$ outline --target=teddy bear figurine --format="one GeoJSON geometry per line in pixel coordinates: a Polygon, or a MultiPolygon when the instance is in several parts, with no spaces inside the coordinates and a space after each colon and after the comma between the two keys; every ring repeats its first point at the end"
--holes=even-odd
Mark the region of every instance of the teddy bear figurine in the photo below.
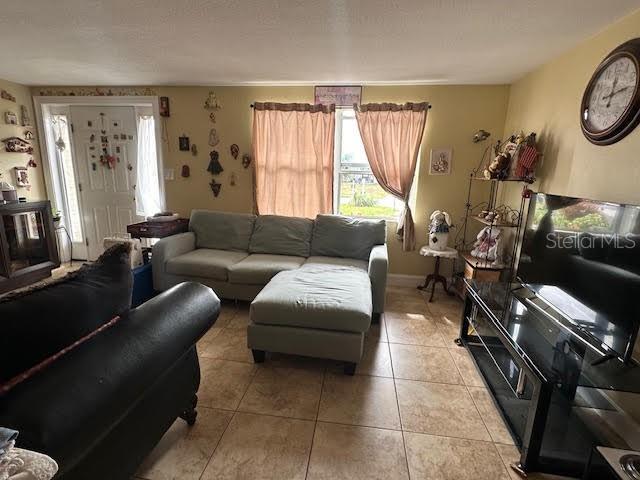
{"type": "Polygon", "coordinates": [[[431,214],[430,219],[428,239],[429,241],[429,248],[433,250],[440,251],[446,250],[449,233],[449,231],[452,226],[450,216],[447,212],[436,210],[431,214]]]}

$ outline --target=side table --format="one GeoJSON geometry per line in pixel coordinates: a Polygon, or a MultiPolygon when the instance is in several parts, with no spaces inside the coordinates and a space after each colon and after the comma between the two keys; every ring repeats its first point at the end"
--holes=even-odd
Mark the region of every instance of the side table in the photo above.
{"type": "Polygon", "coordinates": [[[433,302],[436,283],[440,282],[442,285],[445,292],[449,295],[455,295],[448,290],[446,278],[439,273],[440,265],[440,258],[456,259],[458,255],[458,251],[453,248],[447,247],[443,251],[431,249],[429,246],[425,245],[419,251],[420,255],[425,256],[435,257],[435,265],[434,272],[426,276],[424,284],[417,287],[420,290],[424,290],[428,288],[430,283],[432,284],[429,302],[433,302]]]}

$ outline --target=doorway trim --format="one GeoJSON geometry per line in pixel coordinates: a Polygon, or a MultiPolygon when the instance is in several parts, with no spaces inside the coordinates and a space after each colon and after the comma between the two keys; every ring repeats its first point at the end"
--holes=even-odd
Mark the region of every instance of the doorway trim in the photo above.
{"type": "MultiPolygon", "coordinates": [[[[47,197],[56,204],[57,209],[63,206],[57,204],[64,199],[63,192],[59,191],[58,183],[54,178],[54,171],[49,163],[56,153],[52,151],[52,142],[48,141],[45,122],[49,117],[51,107],[90,106],[106,106],[151,107],[155,122],[155,135],[159,186],[162,209],[166,210],[166,200],[164,180],[164,167],[162,133],[162,128],[158,96],[33,96],[34,108],[39,133],[38,137],[47,197]]],[[[82,214],[84,208],[81,196],[78,192],[79,206],[82,214]]],[[[87,231],[83,221],[83,232],[87,231]]],[[[74,166],[76,156],[74,147],[74,166]]],[[[77,182],[74,188],[78,189],[77,182]]]]}

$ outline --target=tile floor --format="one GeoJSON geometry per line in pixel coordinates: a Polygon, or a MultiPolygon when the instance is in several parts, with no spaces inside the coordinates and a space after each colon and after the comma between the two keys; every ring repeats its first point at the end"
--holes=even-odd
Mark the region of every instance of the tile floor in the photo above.
{"type": "MultiPolygon", "coordinates": [[[[381,325],[374,325],[367,336],[364,357],[353,377],[343,375],[341,366],[335,362],[273,354],[264,364],[255,365],[246,344],[247,305],[225,304],[216,324],[198,344],[202,374],[197,424],[190,428],[178,419],[140,468],[136,478],[148,480],[279,479],[410,479],[447,480],[516,480],[518,476],[508,465],[518,458],[518,452],[467,352],[452,342],[457,335],[461,303],[452,297],[438,296],[435,303],[427,303],[419,291],[406,287],[389,287],[387,311],[381,325]]],[[[530,479],[548,479],[552,476],[530,475],[530,479]]]]}

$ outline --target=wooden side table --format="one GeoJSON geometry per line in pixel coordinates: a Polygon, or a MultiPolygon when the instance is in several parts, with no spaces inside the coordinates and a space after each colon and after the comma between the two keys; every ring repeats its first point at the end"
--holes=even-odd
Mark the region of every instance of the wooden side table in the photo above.
{"type": "MultiPolygon", "coordinates": [[[[134,238],[143,239],[141,238],[158,239],[163,238],[188,231],[189,219],[183,218],[179,218],[175,220],[167,222],[152,222],[146,221],[128,225],[127,232],[134,238]]],[[[149,257],[150,247],[143,247],[143,259],[145,264],[149,263],[149,257]]]]}
{"type": "Polygon", "coordinates": [[[431,293],[429,302],[433,302],[436,283],[441,283],[445,292],[449,295],[454,295],[454,293],[449,291],[447,284],[446,278],[439,273],[440,265],[440,258],[456,259],[458,255],[457,250],[449,247],[441,251],[432,249],[428,246],[424,245],[419,251],[420,255],[435,257],[435,265],[434,272],[426,276],[424,284],[417,287],[420,290],[424,290],[428,288],[431,283],[431,293]]]}

